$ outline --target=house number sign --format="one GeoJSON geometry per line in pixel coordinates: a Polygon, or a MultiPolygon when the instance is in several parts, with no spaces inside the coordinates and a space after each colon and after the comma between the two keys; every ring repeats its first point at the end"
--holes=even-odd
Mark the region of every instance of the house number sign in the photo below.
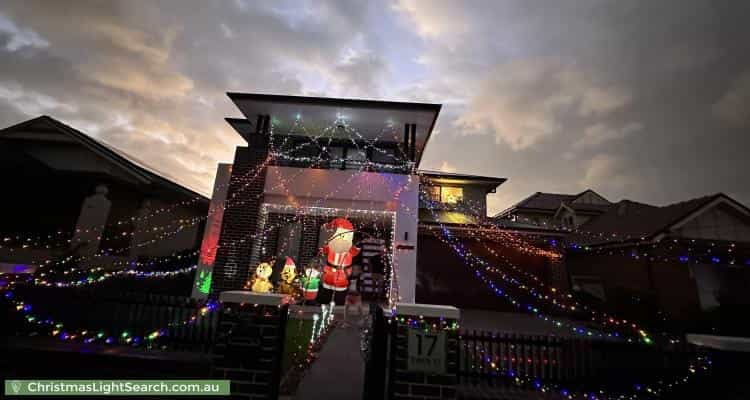
{"type": "Polygon", "coordinates": [[[410,371],[418,371],[436,373],[445,373],[446,369],[446,332],[426,333],[422,330],[416,329],[408,329],[408,350],[407,369],[410,371]]]}

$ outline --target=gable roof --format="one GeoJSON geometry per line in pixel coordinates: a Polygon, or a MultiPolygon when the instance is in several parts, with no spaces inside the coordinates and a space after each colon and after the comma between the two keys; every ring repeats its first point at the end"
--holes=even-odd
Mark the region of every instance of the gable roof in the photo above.
{"type": "Polygon", "coordinates": [[[574,203],[574,201],[583,195],[590,192],[605,200],[605,198],[589,188],[577,194],[565,194],[537,192],[495,215],[494,218],[502,218],[514,211],[520,210],[537,211],[555,214],[563,203],[574,210],[602,212],[609,208],[611,205],[606,205],[582,203],[574,203]]]}
{"type": "MultiPolygon", "coordinates": [[[[713,195],[705,196],[664,206],[656,206],[627,200],[623,200],[611,206],[609,210],[603,214],[584,223],[579,229],[584,232],[607,235],[618,234],[613,240],[620,241],[629,238],[633,240],[646,239],[652,239],[662,234],[667,234],[675,226],[709,208],[719,200],[727,201],[750,216],[750,210],[740,203],[722,193],[718,193],[713,195]]],[[[593,239],[589,236],[579,234],[577,238],[579,243],[597,244],[610,242],[602,239],[593,239]]]]}
{"type": "Polygon", "coordinates": [[[4,128],[0,130],[0,136],[7,135],[13,132],[31,127],[43,123],[60,132],[116,165],[139,181],[148,184],[157,184],[191,197],[200,197],[202,202],[208,202],[208,198],[174,181],[174,179],[165,174],[160,172],[125,152],[103,142],[98,141],[78,130],[58,120],[46,115],[38,117],[4,128]]]}
{"type": "Polygon", "coordinates": [[[534,209],[554,211],[559,207],[561,203],[575,199],[576,195],[536,192],[536,193],[522,200],[511,208],[517,209],[534,209]]]}

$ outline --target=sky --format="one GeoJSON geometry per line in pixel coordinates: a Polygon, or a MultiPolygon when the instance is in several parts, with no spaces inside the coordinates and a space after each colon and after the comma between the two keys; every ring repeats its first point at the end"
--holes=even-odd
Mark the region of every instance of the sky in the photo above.
{"type": "Polygon", "coordinates": [[[750,205],[750,1],[634,0],[350,1],[51,1],[0,1],[0,128],[46,114],[133,155],[201,193],[210,194],[217,162],[232,162],[234,148],[244,142],[222,119],[241,114],[225,95],[228,91],[430,102],[443,104],[441,115],[423,159],[421,168],[509,178],[487,202],[491,215],[537,191],[574,194],[590,187],[614,202],[624,198],[661,205],[721,191],[750,205]]]}

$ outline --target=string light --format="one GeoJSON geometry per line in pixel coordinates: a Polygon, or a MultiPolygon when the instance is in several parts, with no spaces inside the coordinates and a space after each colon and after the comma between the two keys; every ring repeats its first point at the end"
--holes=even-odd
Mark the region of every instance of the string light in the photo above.
{"type": "Polygon", "coordinates": [[[118,344],[137,346],[145,343],[147,347],[151,347],[158,338],[168,336],[170,329],[193,324],[219,308],[220,303],[212,300],[200,305],[197,310],[185,319],[167,324],[164,328],[150,330],[142,336],[133,334],[138,330],[130,329],[125,329],[118,331],[98,330],[77,328],[73,329],[66,329],[65,324],[50,318],[44,318],[31,312],[34,307],[29,303],[17,298],[13,290],[8,290],[3,295],[14,304],[14,310],[22,314],[25,322],[30,325],[43,329],[50,336],[56,337],[64,341],[80,341],[84,343],[93,343],[118,344]]]}
{"type": "MultiPolygon", "coordinates": [[[[635,323],[624,320],[618,320],[606,318],[602,321],[604,328],[612,330],[612,332],[604,333],[591,329],[581,325],[573,324],[565,320],[555,318],[543,313],[540,307],[530,302],[527,304],[514,297],[509,293],[496,285],[484,272],[491,269],[489,263],[477,257],[452,235],[447,227],[441,223],[440,230],[442,237],[433,232],[435,237],[439,239],[456,253],[466,265],[473,269],[475,276],[489,286],[495,295],[505,299],[518,309],[532,314],[538,318],[551,323],[556,327],[567,329],[578,335],[617,338],[623,337],[618,331],[613,329],[610,325],[621,326],[634,330],[635,334],[624,339],[629,342],[638,341],[651,344],[653,339],[635,323]]],[[[537,300],[545,300],[544,295],[502,273],[501,279],[515,288],[529,293],[537,300]]],[[[568,312],[576,311],[575,306],[566,306],[554,300],[549,302],[552,306],[568,312]]],[[[433,201],[427,201],[428,208],[435,218],[437,220],[433,201]]]]}

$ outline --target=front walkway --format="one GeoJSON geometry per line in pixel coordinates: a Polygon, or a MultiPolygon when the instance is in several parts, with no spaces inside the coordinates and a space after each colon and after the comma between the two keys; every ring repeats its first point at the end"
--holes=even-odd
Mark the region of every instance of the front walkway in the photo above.
{"type": "Polygon", "coordinates": [[[318,358],[306,373],[297,389],[295,399],[302,400],[311,400],[324,399],[328,400],[347,399],[361,399],[364,379],[364,362],[360,352],[360,328],[355,324],[348,327],[342,327],[340,321],[328,337],[318,358]]]}

